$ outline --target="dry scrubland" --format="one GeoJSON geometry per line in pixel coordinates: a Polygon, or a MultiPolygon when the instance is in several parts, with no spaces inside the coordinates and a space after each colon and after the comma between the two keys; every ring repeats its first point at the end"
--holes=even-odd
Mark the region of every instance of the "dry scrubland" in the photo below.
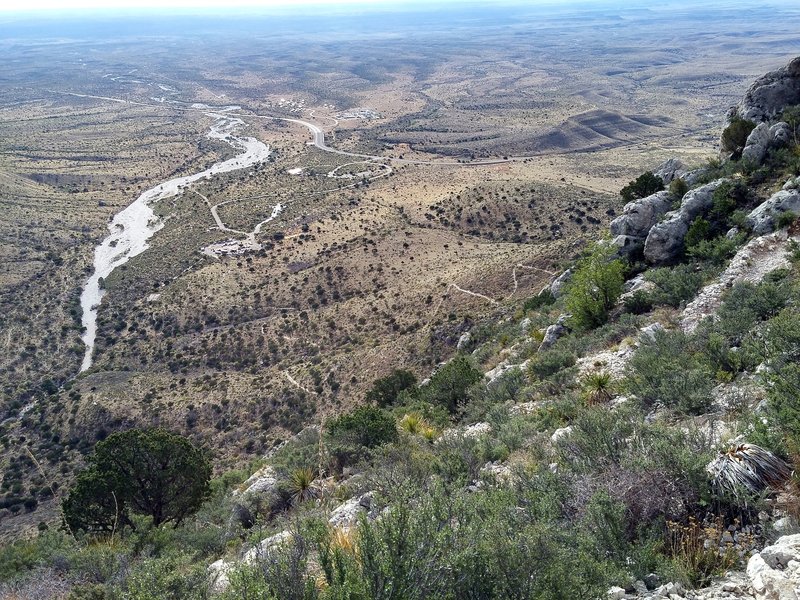
{"type": "Polygon", "coordinates": [[[28,446],[52,480],[66,480],[97,439],[126,424],[169,424],[215,449],[219,468],[249,461],[289,434],[357,402],[374,379],[403,364],[421,376],[452,353],[461,333],[475,324],[507,314],[511,302],[534,294],[620,211],[619,187],[670,155],[699,165],[712,155],[724,113],[755,76],[783,62],[797,24],[755,10],[747,16],[751,35],[740,36],[742,15],[722,12],[714,22],[677,14],[670,28],[661,26],[665,15],[631,12],[623,18],[601,12],[579,21],[559,15],[474,28],[404,30],[403,37],[328,36],[253,33],[186,39],[61,40],[57,45],[24,39],[1,42],[6,65],[0,96],[0,382],[2,393],[3,494],[10,499],[38,498],[40,508],[32,515],[13,501],[0,511],[0,528],[7,535],[52,517],[55,507],[45,481],[23,448],[28,446]],[[81,356],[79,295],[108,220],[143,191],[169,178],[197,172],[236,151],[204,136],[213,120],[194,104],[239,105],[245,134],[271,145],[270,160],[254,168],[218,176],[153,207],[166,223],[145,252],[111,275],[100,313],[95,366],[76,378],[81,356]],[[254,237],[262,249],[215,260],[200,249],[240,235],[218,230],[205,197],[228,228],[248,233],[280,203],[285,210],[254,237]],[[328,153],[308,145],[308,129],[266,117],[298,118],[320,124],[333,148],[394,158],[391,175],[351,157],[328,153]],[[341,119],[342,111],[365,106],[381,114],[378,119],[341,119]],[[489,166],[468,166],[471,160],[527,157],[489,166]],[[350,180],[326,177],[335,168],[339,174],[373,172],[350,180]]]}

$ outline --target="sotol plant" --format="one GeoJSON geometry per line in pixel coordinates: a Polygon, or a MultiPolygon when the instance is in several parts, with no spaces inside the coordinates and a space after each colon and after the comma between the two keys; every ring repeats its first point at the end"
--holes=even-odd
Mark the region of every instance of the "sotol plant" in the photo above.
{"type": "Polygon", "coordinates": [[[713,486],[720,492],[738,496],[744,491],[755,493],[759,493],[769,488],[777,488],[787,481],[791,474],[791,468],[785,461],[766,450],[758,446],[750,444],[740,444],[723,452],[713,461],[708,465],[707,469],[712,479],[713,486]]]}

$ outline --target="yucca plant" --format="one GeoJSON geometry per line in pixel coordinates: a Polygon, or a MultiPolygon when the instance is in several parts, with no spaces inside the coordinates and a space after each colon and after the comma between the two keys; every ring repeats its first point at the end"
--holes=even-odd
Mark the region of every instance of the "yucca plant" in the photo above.
{"type": "Polygon", "coordinates": [[[591,405],[609,402],[614,397],[612,382],[612,378],[610,373],[603,371],[597,371],[589,374],[584,378],[583,383],[587,403],[591,405]]]}
{"type": "Polygon", "coordinates": [[[404,415],[399,422],[399,428],[408,434],[420,436],[431,442],[436,436],[437,432],[418,412],[412,412],[404,415]]]}
{"type": "Polygon", "coordinates": [[[732,494],[735,498],[745,491],[757,494],[769,488],[776,489],[783,485],[791,476],[792,470],[786,462],[765,449],[755,445],[745,443],[730,448],[722,453],[707,466],[707,470],[711,477],[714,488],[719,492],[732,494]]]}
{"type": "Polygon", "coordinates": [[[298,504],[317,497],[318,493],[315,473],[309,468],[298,468],[291,473],[289,478],[288,489],[291,499],[292,504],[298,504]]]}

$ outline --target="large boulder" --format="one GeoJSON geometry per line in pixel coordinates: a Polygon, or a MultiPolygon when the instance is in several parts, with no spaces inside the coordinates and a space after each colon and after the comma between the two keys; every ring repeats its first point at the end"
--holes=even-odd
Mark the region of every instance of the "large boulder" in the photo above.
{"type": "Polygon", "coordinates": [[[788,144],[792,138],[792,130],[788,123],[781,121],[771,126],[769,130],[770,140],[770,146],[779,148],[788,144]]]}
{"type": "Polygon", "coordinates": [[[563,295],[564,289],[571,280],[574,273],[574,269],[569,268],[558,276],[550,285],[550,292],[555,299],[563,295]]]}
{"type": "Polygon", "coordinates": [[[610,229],[612,236],[625,236],[645,238],[650,230],[671,207],[673,199],[672,195],[667,191],[661,191],[644,198],[635,200],[626,204],[621,215],[613,220],[610,224],[610,229]]]}
{"type": "Polygon", "coordinates": [[[784,189],[774,194],[766,201],[753,210],[747,217],[747,223],[752,229],[754,234],[759,235],[763,235],[774,231],[776,227],[776,218],[779,214],[790,211],[800,213],[800,190],[788,188],[790,189],[784,189]]]}
{"type": "Polygon", "coordinates": [[[737,108],[738,115],[743,118],[757,123],[771,120],[777,116],[788,106],[800,104],[800,57],[796,57],[787,65],[775,71],[770,72],[759,78],[751,85],[737,108]]]}
{"type": "Polygon", "coordinates": [[[800,600],[800,534],[780,537],[774,545],[766,547],[759,553],[752,556],[749,560],[747,566],[747,574],[756,600],[800,600]]]}
{"type": "Polygon", "coordinates": [[[538,352],[542,352],[552,347],[558,339],[565,335],[568,331],[566,324],[567,321],[571,315],[562,315],[558,319],[556,323],[549,326],[546,330],[542,341],[538,349],[538,352]]]}
{"type": "Polygon", "coordinates": [[[688,173],[688,169],[684,163],[678,159],[672,158],[659,165],[653,172],[653,174],[661,178],[665,185],[669,185],[674,179],[683,178],[688,173]]]}
{"type": "Polygon", "coordinates": [[[760,165],[767,153],[771,141],[770,126],[766,123],[761,123],[752,130],[747,139],[741,156],[742,160],[747,161],[756,165],[760,165]]]}
{"type": "Polygon", "coordinates": [[[667,213],[665,219],[652,227],[646,239],[644,247],[644,258],[648,263],[657,265],[668,264],[678,260],[684,249],[684,239],[691,223],[694,219],[708,212],[713,205],[713,193],[726,179],[720,179],[690,191],[685,195],[678,210],[667,213]]]}

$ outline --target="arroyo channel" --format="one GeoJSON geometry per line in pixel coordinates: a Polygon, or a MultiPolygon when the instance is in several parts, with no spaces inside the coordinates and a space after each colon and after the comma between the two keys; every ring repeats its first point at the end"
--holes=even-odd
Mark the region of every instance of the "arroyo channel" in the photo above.
{"type": "MultiPolygon", "coordinates": [[[[230,159],[216,163],[204,171],[164,182],[144,192],[129,206],[114,216],[109,225],[110,234],[96,247],[94,257],[94,272],[84,286],[80,300],[82,311],[82,324],[84,328],[82,339],[85,345],[85,352],[80,371],[85,371],[91,368],[96,338],[98,309],[105,293],[102,282],[117,268],[149,248],[148,240],[165,225],[154,213],[151,207],[155,202],[183,193],[191,183],[220,174],[246,168],[268,159],[270,147],[257,139],[250,137],[239,137],[233,134],[246,123],[229,112],[241,109],[236,105],[203,113],[216,120],[206,137],[226,142],[234,148],[243,152],[230,159]]],[[[201,104],[194,104],[191,108],[200,110],[212,108],[201,104]]]]}

